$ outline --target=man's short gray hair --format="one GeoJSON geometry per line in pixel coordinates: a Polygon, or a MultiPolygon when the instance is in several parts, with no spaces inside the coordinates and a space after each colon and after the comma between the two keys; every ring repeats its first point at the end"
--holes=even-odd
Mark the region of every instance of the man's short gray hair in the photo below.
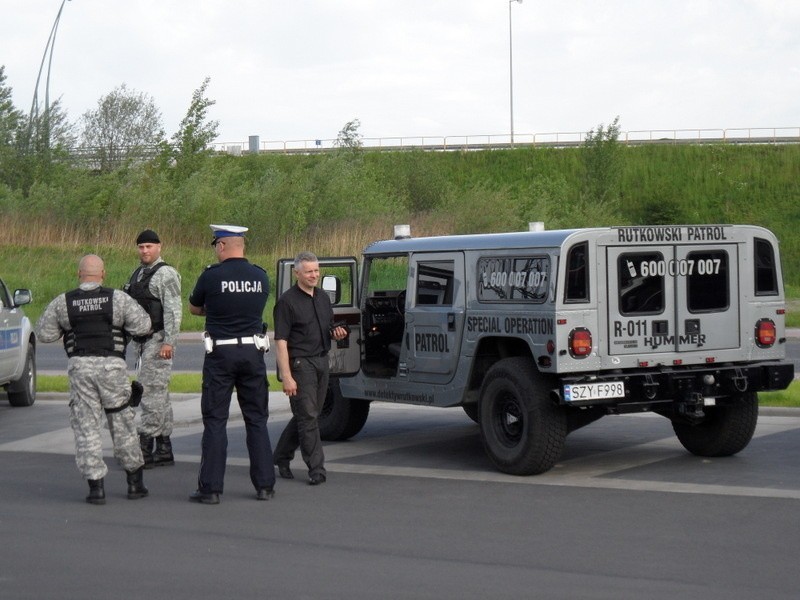
{"type": "Polygon", "coordinates": [[[301,263],[310,262],[319,262],[317,257],[314,253],[307,251],[302,251],[297,254],[294,261],[294,269],[299,271],[301,263]]]}

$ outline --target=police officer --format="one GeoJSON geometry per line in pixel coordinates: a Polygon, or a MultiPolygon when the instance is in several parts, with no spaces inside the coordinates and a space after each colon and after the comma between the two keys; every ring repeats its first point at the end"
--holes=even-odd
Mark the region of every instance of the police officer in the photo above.
{"type": "Polygon", "coordinates": [[[148,313],[152,322],[152,330],[148,335],[134,338],[133,348],[136,353],[139,373],[138,380],[143,386],[140,421],[138,432],[146,469],[156,466],[166,466],[175,464],[170,437],[173,427],[173,414],[168,388],[173,362],[173,357],[182,318],[181,293],[181,279],[179,273],[161,258],[161,242],[155,231],[147,229],[139,234],[136,240],[140,261],[139,265],[124,288],[148,313]]]}
{"type": "Polygon", "coordinates": [[[294,479],[289,465],[298,447],[307,466],[310,486],[325,483],[327,477],[318,419],[326,398],[329,376],[328,352],[331,346],[331,339],[342,340],[349,334],[344,327],[334,325],[334,315],[328,295],[317,287],[320,274],[318,259],[312,252],[300,252],[294,260],[294,270],[297,282],[278,299],[274,310],[276,361],[283,385],[283,390],[290,398],[290,405],[293,415],[280,437],[274,452],[274,458],[282,478],[294,479]]]}
{"type": "Polygon", "coordinates": [[[74,433],[77,467],[88,481],[90,491],[85,500],[92,504],[105,504],[104,479],[108,469],[103,459],[101,432],[101,418],[105,412],[112,439],[115,457],[127,473],[128,499],[136,499],[149,495],[143,481],[143,459],[136,432],[134,411],[129,407],[131,392],[124,355],[127,335],[145,335],[151,328],[150,318],[137,302],[120,290],[101,287],[105,276],[104,263],[98,255],[86,255],[79,262],[78,276],[80,284],[78,288],[56,297],[46,308],[36,325],[36,335],[41,342],[54,342],[63,336],[68,359],[70,423],[74,433]]]}
{"type": "Polygon", "coordinates": [[[211,225],[213,236],[212,244],[219,262],[206,268],[199,278],[189,298],[189,309],[192,314],[205,316],[206,354],[203,367],[203,386],[201,405],[204,428],[197,490],[190,495],[190,500],[208,504],[219,504],[226,463],[227,441],[226,425],[229,414],[232,389],[236,388],[238,400],[244,419],[250,464],[250,477],[258,500],[270,500],[274,495],[275,476],[267,424],[268,410],[268,392],[264,354],[267,344],[263,314],[269,290],[267,273],[260,267],[251,263],[244,257],[246,228],[232,225],[211,225]]]}

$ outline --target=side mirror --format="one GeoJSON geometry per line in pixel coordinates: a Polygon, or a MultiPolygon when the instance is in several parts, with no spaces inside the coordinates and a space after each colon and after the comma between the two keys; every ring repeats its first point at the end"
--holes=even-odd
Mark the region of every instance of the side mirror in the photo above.
{"type": "Polygon", "coordinates": [[[30,289],[18,289],[15,290],[13,299],[15,307],[21,306],[32,302],[32,295],[30,289]]]}
{"type": "Polygon", "coordinates": [[[327,275],[323,277],[321,286],[323,291],[327,293],[330,299],[332,305],[338,305],[341,299],[341,283],[338,277],[331,275],[327,275]]]}

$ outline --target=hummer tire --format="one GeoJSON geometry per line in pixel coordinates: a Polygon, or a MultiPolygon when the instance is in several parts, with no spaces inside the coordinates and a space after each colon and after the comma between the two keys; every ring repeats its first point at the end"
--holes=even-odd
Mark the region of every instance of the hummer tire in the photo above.
{"type": "Polygon", "coordinates": [[[728,404],[705,408],[706,417],[698,424],[676,419],[672,421],[673,430],[684,448],[694,455],[706,457],[720,457],[733,455],[744,449],[749,443],[755,431],[758,415],[758,401],[756,392],[749,392],[736,397],[728,404]]]}
{"type": "Polygon", "coordinates": [[[321,439],[325,441],[341,441],[349,439],[359,433],[365,424],[369,414],[370,403],[368,401],[352,399],[343,397],[339,385],[338,378],[331,378],[325,402],[318,419],[321,439]]]}
{"type": "Polygon", "coordinates": [[[495,466],[502,472],[517,475],[530,475],[543,473],[553,467],[561,455],[568,430],[566,412],[549,398],[547,380],[539,374],[533,361],[525,356],[500,360],[488,371],[482,386],[480,398],[480,425],[482,441],[487,454],[495,466]]]}

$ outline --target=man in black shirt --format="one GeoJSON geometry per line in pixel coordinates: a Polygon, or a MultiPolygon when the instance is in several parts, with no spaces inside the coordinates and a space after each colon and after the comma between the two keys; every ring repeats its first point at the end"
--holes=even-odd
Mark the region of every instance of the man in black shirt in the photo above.
{"type": "Polygon", "coordinates": [[[244,258],[244,233],[248,228],[229,225],[211,225],[214,236],[212,243],[219,262],[210,266],[201,274],[189,299],[189,309],[192,314],[205,316],[206,354],[203,367],[203,386],[201,406],[204,427],[198,489],[190,495],[190,500],[208,504],[218,504],[222,493],[227,451],[227,425],[232,391],[235,386],[245,424],[247,445],[250,461],[250,476],[258,500],[268,500],[274,496],[275,473],[267,425],[268,409],[268,388],[264,355],[266,335],[263,320],[263,312],[269,292],[269,283],[266,271],[244,258]]]}
{"type": "Polygon", "coordinates": [[[326,482],[326,473],[318,420],[327,393],[329,374],[328,354],[332,338],[338,341],[347,337],[347,331],[341,327],[333,327],[334,317],[330,299],[324,291],[316,287],[320,276],[318,258],[310,252],[301,252],[295,259],[293,268],[298,282],[279,298],[274,309],[276,361],[285,393],[289,396],[293,416],[280,437],[273,456],[282,478],[293,479],[289,465],[298,447],[308,468],[310,486],[326,482]]]}

